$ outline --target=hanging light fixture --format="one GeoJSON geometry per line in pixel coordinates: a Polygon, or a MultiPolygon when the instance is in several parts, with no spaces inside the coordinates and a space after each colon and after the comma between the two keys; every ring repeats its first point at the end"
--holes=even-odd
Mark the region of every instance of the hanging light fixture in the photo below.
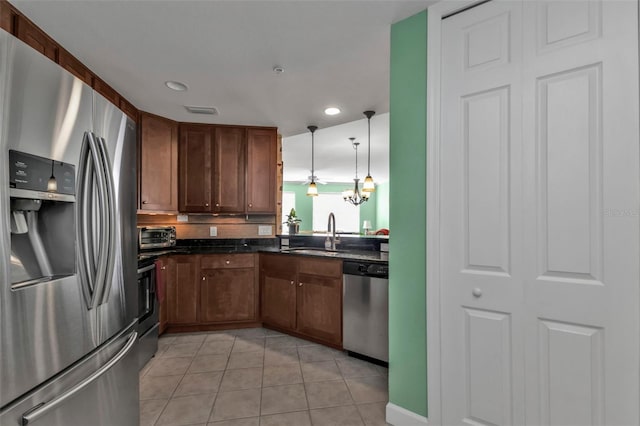
{"type": "Polygon", "coordinates": [[[315,181],[314,164],[314,133],[317,129],[317,126],[312,125],[307,127],[311,133],[312,137],[312,147],[311,154],[312,160],[311,175],[311,181],[308,188],[306,196],[318,196],[318,191],[317,186],[315,181]]]}
{"type": "Polygon", "coordinates": [[[47,182],[47,191],[50,192],[57,192],[57,181],[54,174],[54,160],[52,160],[51,175],[48,181],[47,182]]]}
{"type": "Polygon", "coordinates": [[[355,138],[351,137],[350,139],[352,146],[355,150],[356,154],[356,172],[354,182],[354,189],[349,189],[345,190],[342,194],[345,201],[349,202],[355,206],[357,206],[367,201],[368,201],[370,195],[368,192],[360,191],[359,187],[358,168],[357,170],[358,165],[357,158],[358,160],[357,152],[360,142],[355,142],[355,138]]]}
{"type": "Polygon", "coordinates": [[[375,111],[365,111],[363,114],[367,117],[368,121],[368,172],[363,184],[363,188],[362,191],[366,193],[375,192],[375,188],[374,181],[371,175],[370,170],[370,122],[371,118],[375,113],[375,111]]]}

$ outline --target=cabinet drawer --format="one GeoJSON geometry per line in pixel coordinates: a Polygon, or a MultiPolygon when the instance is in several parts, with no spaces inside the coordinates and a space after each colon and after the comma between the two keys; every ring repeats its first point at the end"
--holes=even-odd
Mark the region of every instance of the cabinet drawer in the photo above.
{"type": "Polygon", "coordinates": [[[302,274],[308,274],[331,277],[342,277],[342,261],[335,259],[324,259],[316,258],[298,257],[298,272],[302,274]]]}
{"type": "Polygon", "coordinates": [[[204,255],[201,259],[201,268],[204,269],[238,268],[253,268],[255,263],[254,258],[254,254],[237,254],[225,255],[221,254],[219,255],[204,255]]]}

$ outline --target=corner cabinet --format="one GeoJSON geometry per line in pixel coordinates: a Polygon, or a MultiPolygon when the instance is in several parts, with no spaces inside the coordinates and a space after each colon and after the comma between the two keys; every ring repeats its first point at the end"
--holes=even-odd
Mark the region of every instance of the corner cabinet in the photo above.
{"type": "Polygon", "coordinates": [[[178,123],[158,116],[141,113],[139,165],[139,211],[144,212],[155,212],[176,213],[178,209],[178,123]]]}
{"type": "Polygon", "coordinates": [[[179,190],[180,196],[179,211],[187,213],[271,214],[276,214],[276,198],[277,136],[275,128],[256,128],[233,126],[188,124],[183,122],[180,126],[179,171],[179,190]]]}
{"type": "Polygon", "coordinates": [[[342,348],[342,261],[337,259],[325,259],[312,257],[262,253],[260,258],[261,311],[263,323],[276,329],[309,338],[337,348],[342,348]]]}
{"type": "Polygon", "coordinates": [[[226,328],[241,325],[258,326],[259,303],[258,280],[256,264],[256,255],[252,253],[241,254],[171,255],[166,271],[167,275],[167,305],[166,309],[168,314],[166,328],[170,331],[193,331],[226,328]]]}
{"type": "Polygon", "coordinates": [[[201,260],[201,290],[200,323],[206,323],[248,321],[253,321],[257,320],[258,304],[258,293],[255,264],[253,254],[237,254],[233,255],[213,255],[203,256],[201,260]]]}

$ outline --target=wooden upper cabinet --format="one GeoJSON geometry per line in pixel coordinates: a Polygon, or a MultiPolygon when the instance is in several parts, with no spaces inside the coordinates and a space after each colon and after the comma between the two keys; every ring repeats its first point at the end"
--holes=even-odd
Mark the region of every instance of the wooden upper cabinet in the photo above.
{"type": "Polygon", "coordinates": [[[121,97],[119,101],[119,106],[122,111],[135,121],[138,122],[139,118],[139,112],[137,108],[123,97],[121,97]]]}
{"type": "Polygon", "coordinates": [[[246,200],[248,213],[253,213],[276,214],[276,200],[277,134],[276,129],[253,129],[249,128],[247,136],[247,145],[246,200]]]}
{"type": "Polygon", "coordinates": [[[212,138],[213,128],[206,125],[180,124],[179,155],[179,212],[213,212],[211,192],[212,184],[212,138]]]}
{"type": "Polygon", "coordinates": [[[213,187],[214,211],[222,213],[243,213],[245,202],[245,169],[246,145],[245,141],[246,129],[238,127],[216,127],[215,132],[215,139],[213,159],[214,163],[213,169],[214,173],[213,187]]]}
{"type": "Polygon", "coordinates": [[[57,61],[58,57],[58,45],[48,36],[41,30],[27,19],[24,16],[18,15],[15,22],[16,26],[15,31],[15,35],[21,40],[53,61],[57,61]]]}
{"type": "Polygon", "coordinates": [[[93,84],[93,88],[110,102],[114,105],[119,108],[120,106],[120,97],[114,89],[101,79],[97,77],[94,77],[93,84]]]}
{"type": "Polygon", "coordinates": [[[58,61],[59,65],[81,80],[88,85],[91,86],[93,85],[93,73],[83,64],[72,55],[64,49],[60,49],[58,53],[58,61]]]}
{"type": "Polygon", "coordinates": [[[0,0],[0,28],[12,34],[14,33],[14,22],[15,14],[12,9],[8,2],[4,0],[0,0]]]}
{"type": "Polygon", "coordinates": [[[140,199],[139,209],[145,211],[174,213],[178,211],[178,123],[164,118],[144,113],[141,116],[141,130],[139,163],[140,199]]]}

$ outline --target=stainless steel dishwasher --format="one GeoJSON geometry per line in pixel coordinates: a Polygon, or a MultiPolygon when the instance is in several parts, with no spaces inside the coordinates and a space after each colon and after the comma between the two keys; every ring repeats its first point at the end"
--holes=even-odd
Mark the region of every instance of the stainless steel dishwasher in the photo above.
{"type": "Polygon", "coordinates": [[[388,265],[379,263],[356,261],[343,261],[343,346],[348,352],[366,356],[380,361],[388,362],[388,265]]]}

